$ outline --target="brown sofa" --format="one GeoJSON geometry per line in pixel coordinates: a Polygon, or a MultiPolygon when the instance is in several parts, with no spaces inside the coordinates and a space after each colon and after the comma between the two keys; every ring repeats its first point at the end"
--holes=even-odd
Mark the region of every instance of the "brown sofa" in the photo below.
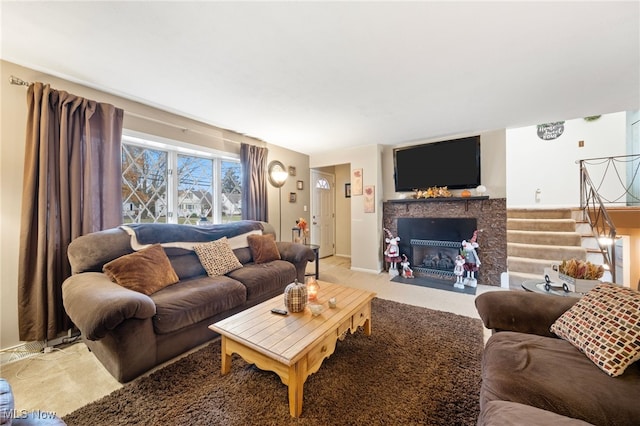
{"type": "Polygon", "coordinates": [[[482,376],[479,425],[508,425],[512,424],[541,425],[556,424],[565,425],[582,425],[586,423],[597,425],[640,425],[640,406],[637,399],[640,394],[640,362],[632,363],[619,377],[610,377],[568,341],[559,338],[549,330],[555,320],[581,299],[519,291],[494,291],[481,294],[474,301],[485,327],[494,330],[485,347],[482,364],[482,376]]]}
{"type": "Polygon", "coordinates": [[[80,331],[87,346],[117,380],[127,382],[154,367],[216,336],[208,327],[212,323],[283,293],[285,286],[297,279],[303,283],[307,262],[316,260],[313,251],[304,245],[285,242],[276,242],[281,259],[260,263],[254,262],[251,249],[246,245],[246,226],[251,227],[253,234],[274,234],[273,228],[265,222],[243,221],[239,223],[201,227],[174,225],[152,224],[144,229],[146,233],[136,236],[141,243],[161,243],[179,281],[149,295],[126,288],[111,281],[102,270],[104,264],[133,252],[131,235],[120,227],[90,234],[78,238],[69,245],[68,253],[73,275],[64,282],[62,288],[65,310],[80,331]],[[202,242],[217,240],[221,235],[239,241],[244,237],[245,244],[232,251],[243,266],[224,275],[212,277],[208,275],[194,250],[176,247],[175,242],[193,241],[202,242]]]}

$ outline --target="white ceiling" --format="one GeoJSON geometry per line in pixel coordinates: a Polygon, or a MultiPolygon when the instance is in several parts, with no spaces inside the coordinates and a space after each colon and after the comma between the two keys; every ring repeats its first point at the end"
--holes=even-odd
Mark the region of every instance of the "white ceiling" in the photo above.
{"type": "Polygon", "coordinates": [[[1,1],[1,59],[25,66],[307,154],[367,144],[396,144],[463,133],[524,126],[640,108],[640,2],[185,2],[9,2],[1,1]]]}

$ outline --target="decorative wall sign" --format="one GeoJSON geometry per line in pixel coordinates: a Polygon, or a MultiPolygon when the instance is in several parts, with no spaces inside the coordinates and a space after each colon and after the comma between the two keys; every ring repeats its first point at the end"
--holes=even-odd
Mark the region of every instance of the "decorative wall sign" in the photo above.
{"type": "Polygon", "coordinates": [[[288,171],[290,176],[296,176],[296,167],[292,166],[289,166],[288,171]]]}
{"type": "Polygon", "coordinates": [[[294,192],[290,192],[289,197],[289,202],[291,203],[295,203],[297,199],[297,194],[294,192]]]}
{"type": "Polygon", "coordinates": [[[564,125],[565,121],[556,122],[541,124],[537,125],[537,134],[540,139],[547,140],[552,140],[557,138],[561,136],[564,131],[564,125]]]}
{"type": "Polygon", "coordinates": [[[352,172],[352,195],[362,195],[363,193],[363,169],[359,168],[361,169],[354,169],[352,172]]]}
{"type": "Polygon", "coordinates": [[[364,186],[364,213],[375,213],[375,186],[371,185],[364,186]]]}

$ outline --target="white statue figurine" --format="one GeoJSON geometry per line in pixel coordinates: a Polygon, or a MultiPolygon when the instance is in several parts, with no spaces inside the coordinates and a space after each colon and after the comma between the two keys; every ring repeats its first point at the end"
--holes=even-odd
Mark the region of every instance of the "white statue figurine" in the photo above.
{"type": "Polygon", "coordinates": [[[465,264],[465,258],[461,255],[457,255],[454,262],[455,264],[454,270],[454,274],[456,277],[456,281],[454,284],[454,288],[464,289],[463,277],[464,273],[464,269],[463,265],[465,264]]]}
{"type": "Polygon", "coordinates": [[[398,237],[394,237],[388,229],[383,228],[387,235],[385,239],[387,246],[384,252],[385,257],[385,261],[390,263],[389,270],[389,275],[392,277],[398,276],[399,274],[397,267],[397,263],[403,259],[400,256],[398,242],[401,239],[398,237]]]}
{"type": "Polygon", "coordinates": [[[479,246],[477,242],[476,243],[478,231],[474,231],[472,239],[468,242],[465,240],[462,241],[462,253],[465,259],[465,262],[463,266],[465,273],[464,285],[471,287],[477,287],[477,281],[475,273],[477,272],[481,264],[480,260],[477,254],[476,250],[479,246]]]}
{"type": "Polygon", "coordinates": [[[413,272],[411,268],[410,267],[410,263],[407,258],[405,254],[402,254],[402,261],[400,264],[402,268],[402,276],[405,278],[414,278],[413,272]]]}

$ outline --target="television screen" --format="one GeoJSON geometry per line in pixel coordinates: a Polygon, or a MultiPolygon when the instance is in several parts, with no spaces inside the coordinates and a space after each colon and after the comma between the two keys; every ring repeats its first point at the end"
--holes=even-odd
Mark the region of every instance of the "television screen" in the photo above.
{"type": "Polygon", "coordinates": [[[480,136],[473,136],[464,138],[431,143],[394,149],[395,191],[400,192],[413,191],[417,189],[425,189],[436,186],[441,187],[446,186],[450,189],[474,188],[480,185],[480,136]]]}

